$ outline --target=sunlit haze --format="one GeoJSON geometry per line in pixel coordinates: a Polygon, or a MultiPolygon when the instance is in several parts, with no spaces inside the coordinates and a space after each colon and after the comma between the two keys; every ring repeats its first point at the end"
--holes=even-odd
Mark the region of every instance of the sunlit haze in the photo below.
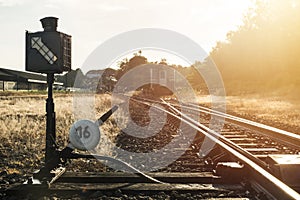
{"type": "MultiPolygon", "coordinates": [[[[0,20],[1,26],[0,49],[0,67],[11,68],[21,70],[25,70],[25,30],[34,31],[42,30],[40,19],[47,16],[54,16],[59,18],[58,30],[72,35],[72,55],[73,69],[79,68],[83,63],[87,57],[99,44],[115,35],[128,31],[141,28],[162,28],[172,30],[185,35],[199,44],[205,51],[209,52],[217,41],[225,40],[227,32],[231,30],[236,30],[238,26],[242,24],[243,15],[252,4],[250,0],[234,0],[228,1],[218,0],[206,1],[202,0],[186,1],[173,1],[169,0],[153,1],[144,1],[130,0],[126,1],[116,0],[112,1],[108,0],[104,1],[90,0],[91,1],[69,0],[60,1],[58,0],[45,0],[41,1],[25,0],[0,0],[0,20]]],[[[163,57],[170,63],[179,62],[174,64],[185,64],[178,60],[164,56],[149,54],[149,61],[159,60],[163,57]]]]}

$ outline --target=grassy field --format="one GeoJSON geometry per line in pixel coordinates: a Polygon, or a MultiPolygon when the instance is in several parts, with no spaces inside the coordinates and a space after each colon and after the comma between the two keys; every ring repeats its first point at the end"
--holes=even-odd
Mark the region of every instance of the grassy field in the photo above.
{"type": "Polygon", "coordinates": [[[246,118],[250,119],[254,121],[259,122],[275,127],[288,131],[295,133],[300,134],[300,99],[286,99],[282,97],[278,96],[272,97],[268,96],[262,97],[255,95],[249,95],[247,96],[243,96],[242,98],[238,96],[231,96],[227,97],[227,112],[246,118]]]}
{"type": "MultiPolygon", "coordinates": [[[[0,162],[0,173],[30,175],[35,170],[41,167],[43,163],[44,152],[45,148],[45,128],[46,124],[45,109],[45,102],[46,96],[43,94],[22,94],[21,96],[16,94],[12,94],[8,96],[4,95],[0,96],[0,129],[1,127],[0,136],[1,140],[0,147],[0,157],[2,158],[0,162]]],[[[70,127],[76,119],[73,113],[73,96],[70,94],[56,94],[55,97],[56,124],[57,144],[62,148],[66,146],[70,127]]],[[[96,99],[96,116],[100,116],[110,108],[111,104],[109,95],[99,95],[96,99]]],[[[112,120],[108,120],[101,128],[102,132],[109,133],[113,133],[117,132],[117,128],[115,124],[112,120]]],[[[105,140],[112,139],[102,136],[100,143],[101,146],[100,153],[108,155],[111,153],[110,148],[105,140]]],[[[71,168],[77,165],[84,165],[86,161],[82,160],[70,166],[71,168]]],[[[86,168],[84,170],[90,170],[92,169],[86,168]]]]}
{"type": "MultiPolygon", "coordinates": [[[[45,146],[45,94],[40,94],[12,93],[10,94],[4,94],[0,95],[0,129],[1,127],[0,136],[1,140],[0,147],[0,173],[4,174],[27,175],[31,175],[34,171],[42,166],[45,146]]],[[[227,112],[244,117],[273,126],[296,133],[300,133],[300,108],[299,101],[296,99],[285,101],[278,97],[262,97],[251,95],[253,96],[231,96],[227,97],[227,112]]],[[[70,94],[55,94],[55,108],[57,121],[56,125],[57,131],[57,142],[60,147],[66,147],[69,129],[75,119],[73,111],[73,96],[70,94]]],[[[111,144],[107,140],[114,140],[115,136],[119,133],[119,129],[113,119],[109,119],[101,128],[102,134],[98,153],[105,155],[112,155],[111,144]]],[[[100,117],[105,112],[111,107],[111,102],[110,95],[106,94],[104,95],[97,95],[96,102],[96,116],[100,117]]],[[[85,171],[94,171],[96,164],[102,171],[105,167],[101,164],[94,161],[79,160],[70,165],[70,169],[79,170],[78,166],[82,166],[85,171]]],[[[200,96],[199,101],[205,102],[209,98],[201,98],[200,96]]]]}
{"type": "MultiPolygon", "coordinates": [[[[245,95],[240,96],[226,96],[226,112],[233,115],[238,116],[269,125],[275,127],[288,131],[295,133],[300,134],[300,99],[296,98],[286,98],[282,96],[273,96],[245,95]]],[[[198,96],[198,102],[203,104],[210,105],[211,99],[209,96],[198,96]]]]}

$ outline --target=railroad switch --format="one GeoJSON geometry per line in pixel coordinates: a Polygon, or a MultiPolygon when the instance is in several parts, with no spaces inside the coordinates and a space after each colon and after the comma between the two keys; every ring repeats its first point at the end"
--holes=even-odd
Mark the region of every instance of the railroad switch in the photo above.
{"type": "Polygon", "coordinates": [[[244,176],[244,166],[236,162],[221,162],[217,163],[215,172],[217,176],[221,176],[222,179],[226,180],[226,182],[234,183],[238,183],[241,182],[244,176]]]}
{"type": "Polygon", "coordinates": [[[288,185],[298,191],[300,191],[300,155],[292,154],[279,154],[277,155],[268,155],[266,159],[266,162],[269,166],[272,173],[288,185]]]}

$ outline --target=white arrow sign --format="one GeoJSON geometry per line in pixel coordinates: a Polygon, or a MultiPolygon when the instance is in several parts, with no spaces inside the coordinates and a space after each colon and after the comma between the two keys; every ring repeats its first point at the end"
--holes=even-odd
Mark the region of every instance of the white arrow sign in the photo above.
{"type": "Polygon", "coordinates": [[[32,37],[31,40],[31,47],[35,49],[37,49],[42,56],[51,64],[53,64],[57,59],[57,57],[53,54],[55,53],[52,53],[46,45],[42,42],[41,37],[32,37]]]}

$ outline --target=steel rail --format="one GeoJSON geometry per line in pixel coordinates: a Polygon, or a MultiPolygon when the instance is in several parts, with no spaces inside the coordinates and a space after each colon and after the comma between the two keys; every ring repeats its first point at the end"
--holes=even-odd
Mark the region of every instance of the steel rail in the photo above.
{"type": "Polygon", "coordinates": [[[188,124],[203,134],[208,137],[230,153],[238,159],[250,169],[254,177],[259,184],[263,187],[267,189],[267,191],[272,191],[272,195],[277,199],[300,199],[300,194],[291,188],[271,174],[263,168],[257,163],[257,159],[253,160],[247,157],[247,154],[245,155],[238,151],[235,147],[237,145],[231,146],[229,145],[228,140],[219,134],[212,130],[208,131],[208,127],[205,131],[198,127],[203,127],[203,125],[181,112],[169,104],[169,107],[176,111],[182,116],[182,121],[188,124]]]}
{"type": "Polygon", "coordinates": [[[268,165],[267,165],[261,160],[252,154],[236,144],[219,133],[218,133],[215,131],[189,117],[183,113],[182,113],[177,109],[173,106],[162,100],[165,104],[169,106],[174,111],[193,123],[203,130],[206,131],[211,134],[215,137],[223,142],[228,145],[234,148],[234,149],[242,154],[249,159],[253,160],[261,167],[267,171],[269,170],[268,165]]]}
{"type": "MultiPolygon", "coordinates": [[[[291,188],[271,174],[267,171],[258,163],[257,164],[257,159],[253,160],[245,155],[237,149],[236,150],[236,145],[232,146],[226,141],[227,139],[222,136],[214,131],[208,128],[186,115],[182,113],[173,106],[165,102],[170,108],[178,113],[178,115],[163,109],[161,107],[155,106],[155,108],[167,113],[180,120],[193,128],[207,137],[227,151],[245,165],[251,172],[252,176],[256,182],[268,191],[269,191],[273,198],[278,199],[300,199],[300,194],[291,188]],[[202,127],[205,128],[207,129],[203,131],[202,127]]],[[[134,100],[147,105],[150,104],[139,100],[134,100]]]]}
{"type": "Polygon", "coordinates": [[[281,142],[293,147],[299,149],[300,145],[300,135],[283,130],[260,123],[238,117],[225,113],[202,106],[200,106],[192,104],[187,104],[192,106],[195,108],[192,108],[188,106],[182,106],[184,107],[198,112],[202,112],[207,114],[211,114],[217,116],[225,118],[226,120],[241,126],[246,125],[249,127],[258,131],[262,134],[269,137],[273,138],[273,139],[281,142]]]}
{"type": "MultiPolygon", "coordinates": [[[[298,149],[300,148],[300,135],[290,132],[277,128],[271,126],[256,122],[250,120],[235,116],[225,113],[212,109],[202,106],[196,105],[192,103],[184,103],[177,105],[179,104],[167,103],[173,106],[180,106],[187,109],[212,115],[224,118],[227,121],[234,124],[245,127],[250,128],[253,130],[259,131],[262,135],[269,137],[275,140],[292,147],[298,149]]],[[[161,102],[149,99],[139,98],[139,99],[150,102],[155,103],[161,103],[161,102]]]]}

